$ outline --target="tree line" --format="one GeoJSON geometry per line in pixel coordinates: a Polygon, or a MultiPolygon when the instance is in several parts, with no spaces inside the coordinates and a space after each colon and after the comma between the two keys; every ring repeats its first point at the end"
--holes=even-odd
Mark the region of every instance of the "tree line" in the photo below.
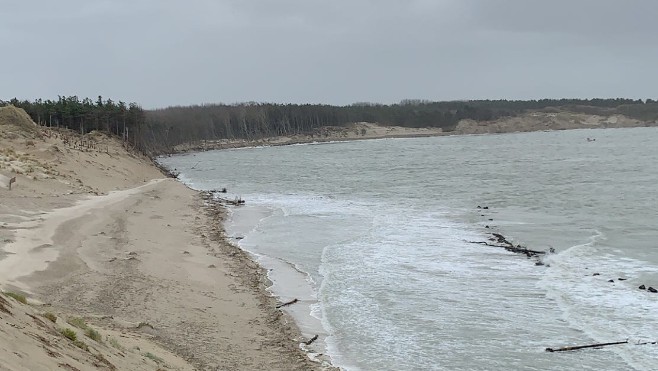
{"type": "Polygon", "coordinates": [[[427,127],[441,128],[445,131],[452,131],[462,119],[485,121],[521,114],[525,111],[559,107],[572,111],[594,114],[605,114],[622,113],[639,119],[658,119],[658,103],[650,99],[646,101],[620,98],[612,99],[552,99],[530,100],[484,100],[436,102],[420,100],[405,100],[396,104],[358,103],[346,106],[336,106],[317,104],[277,104],[267,103],[213,104],[189,106],[175,106],[146,112],[147,122],[143,140],[145,147],[154,149],[171,148],[178,144],[206,140],[229,139],[243,139],[252,140],[266,137],[302,134],[321,135],[319,128],[330,126],[344,126],[357,122],[377,123],[384,126],[427,127]]]}
{"type": "Polygon", "coordinates": [[[265,103],[213,104],[189,106],[177,106],[152,110],[144,110],[135,103],[126,104],[99,97],[95,102],[88,98],[81,100],[76,97],[60,97],[56,100],[21,101],[14,99],[4,103],[23,108],[40,125],[61,126],[80,131],[101,130],[126,138],[138,149],[148,154],[160,154],[170,152],[173,147],[179,144],[204,140],[233,139],[245,139],[250,140],[273,136],[310,135],[320,134],[320,128],[330,126],[344,126],[357,122],[369,122],[387,126],[420,127],[435,127],[451,132],[462,119],[485,121],[521,114],[526,111],[556,107],[574,112],[608,115],[617,113],[643,120],[658,120],[658,102],[650,99],[645,100],[617,98],[613,99],[552,99],[530,100],[483,100],[435,102],[423,100],[404,100],[396,104],[358,103],[345,106],[337,106],[318,104],[281,104],[265,103]]]}
{"type": "Polygon", "coordinates": [[[122,101],[115,102],[111,99],[104,99],[100,96],[94,101],[89,98],[80,99],[76,96],[59,96],[57,100],[48,100],[37,99],[33,101],[13,99],[6,101],[0,101],[0,106],[10,104],[25,110],[34,122],[42,126],[67,128],[84,134],[96,130],[113,134],[122,138],[136,147],[140,148],[141,129],[146,120],[145,111],[136,103],[127,104],[122,101]]]}

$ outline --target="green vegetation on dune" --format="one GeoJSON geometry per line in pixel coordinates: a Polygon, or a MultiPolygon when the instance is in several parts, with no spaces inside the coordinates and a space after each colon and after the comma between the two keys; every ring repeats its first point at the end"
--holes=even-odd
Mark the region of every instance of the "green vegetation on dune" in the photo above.
{"type": "Polygon", "coordinates": [[[89,337],[91,339],[97,342],[101,342],[102,341],[102,337],[98,331],[91,328],[87,328],[85,332],[85,336],[89,337]]]}
{"type": "Polygon", "coordinates": [[[77,339],[77,335],[75,331],[69,328],[62,328],[61,330],[60,328],[60,333],[65,337],[72,341],[76,341],[77,339]]]}
{"type": "Polygon", "coordinates": [[[21,294],[12,292],[5,292],[5,295],[14,299],[19,302],[23,304],[27,304],[27,300],[25,296],[21,294]]]}
{"type": "Polygon", "coordinates": [[[46,100],[38,99],[33,101],[13,99],[6,102],[0,101],[0,106],[9,105],[24,109],[29,115],[33,121],[42,126],[59,127],[67,128],[84,134],[94,130],[104,131],[122,137],[128,142],[135,146],[139,146],[139,132],[145,122],[145,111],[135,103],[127,104],[121,101],[116,102],[111,99],[104,100],[100,95],[95,102],[89,98],[80,99],[76,96],[59,96],[57,100],[46,100]]]}
{"type": "Polygon", "coordinates": [[[86,323],[83,318],[77,317],[71,317],[67,319],[66,322],[74,326],[83,330],[89,329],[86,323]]]}
{"type": "Polygon", "coordinates": [[[56,323],[57,319],[57,316],[54,314],[50,312],[47,312],[43,314],[43,316],[51,321],[51,322],[56,323]]]}
{"type": "Polygon", "coordinates": [[[144,353],[144,355],[145,357],[150,359],[154,361],[159,364],[165,363],[163,362],[165,361],[161,358],[157,356],[152,353],[148,352],[144,353]]]}

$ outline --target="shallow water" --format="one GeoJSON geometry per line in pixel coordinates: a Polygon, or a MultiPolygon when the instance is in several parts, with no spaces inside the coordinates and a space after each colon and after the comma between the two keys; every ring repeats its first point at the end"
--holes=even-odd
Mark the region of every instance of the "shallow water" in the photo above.
{"type": "Polygon", "coordinates": [[[322,334],[315,351],[328,352],[335,364],[350,370],[486,370],[497,369],[556,370],[566,369],[653,370],[658,348],[650,345],[626,345],[568,353],[546,353],[543,348],[596,342],[656,340],[658,295],[636,289],[641,284],[658,287],[658,196],[654,186],[658,183],[658,129],[636,128],[451,137],[376,140],[340,143],[216,151],[163,158],[162,163],[180,171],[183,180],[196,189],[226,188],[247,200],[247,206],[236,208],[226,230],[246,249],[256,254],[274,281],[273,291],[285,301],[295,297],[302,301],[290,307],[306,335],[322,334]],[[486,241],[490,231],[500,232],[515,242],[537,250],[556,249],[556,253],[544,258],[545,266],[536,266],[533,260],[496,248],[467,242],[486,241]]]}

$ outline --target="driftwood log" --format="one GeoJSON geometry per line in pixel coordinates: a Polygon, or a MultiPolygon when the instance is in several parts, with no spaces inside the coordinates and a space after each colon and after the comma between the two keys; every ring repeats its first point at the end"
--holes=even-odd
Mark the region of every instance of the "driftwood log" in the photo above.
{"type": "Polygon", "coordinates": [[[310,345],[317,340],[319,336],[317,334],[310,339],[309,340],[304,342],[305,345],[310,345]]]}
{"type": "Polygon", "coordinates": [[[528,257],[533,256],[542,255],[546,253],[543,251],[531,250],[524,247],[519,244],[515,246],[502,235],[498,233],[492,233],[493,237],[489,240],[502,244],[505,249],[512,252],[526,254],[528,257]]]}
{"type": "Polygon", "coordinates": [[[602,347],[615,345],[628,344],[628,340],[619,342],[602,343],[594,344],[578,346],[569,346],[557,348],[546,348],[545,351],[550,352],[556,352],[571,351],[588,348],[598,348],[602,347]]]}
{"type": "Polygon", "coordinates": [[[280,304],[275,307],[278,309],[287,306],[291,305],[298,302],[298,299],[296,298],[292,300],[291,301],[280,304]]]}
{"type": "Polygon", "coordinates": [[[245,204],[245,200],[244,200],[239,197],[237,197],[233,200],[224,199],[227,204],[230,204],[236,206],[244,205],[245,204]]]}
{"type": "Polygon", "coordinates": [[[484,241],[464,241],[470,243],[502,248],[508,251],[515,253],[523,254],[529,257],[537,257],[546,253],[545,251],[532,250],[518,244],[516,246],[513,244],[502,235],[498,233],[491,233],[492,237],[489,238],[489,241],[496,243],[491,243],[484,241]]]}

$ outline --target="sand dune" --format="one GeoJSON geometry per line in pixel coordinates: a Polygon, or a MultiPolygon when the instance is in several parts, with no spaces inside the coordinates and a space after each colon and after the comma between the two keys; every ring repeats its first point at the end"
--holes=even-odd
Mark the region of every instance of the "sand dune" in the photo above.
{"type": "Polygon", "coordinates": [[[25,122],[15,123],[16,118],[24,120],[25,116],[12,111],[0,125],[0,180],[6,187],[0,187],[0,284],[3,290],[27,295],[27,305],[0,294],[0,324],[0,370],[100,369],[139,370],[159,369],[304,370],[321,369],[298,348],[301,338],[293,323],[275,307],[277,302],[265,292],[266,280],[261,269],[243,252],[225,242],[221,225],[224,210],[210,204],[198,193],[171,179],[165,179],[149,159],[124,149],[120,142],[102,134],[85,135],[86,149],[75,145],[82,138],[70,132],[31,127],[25,122]],[[100,335],[100,343],[84,335],[85,330],[65,322],[71,318],[80,318],[100,335]],[[76,331],[80,347],[59,332],[65,328],[76,331]],[[57,316],[57,324],[43,317],[46,311],[57,316]],[[11,177],[17,177],[10,191],[7,186],[11,177]]]}

